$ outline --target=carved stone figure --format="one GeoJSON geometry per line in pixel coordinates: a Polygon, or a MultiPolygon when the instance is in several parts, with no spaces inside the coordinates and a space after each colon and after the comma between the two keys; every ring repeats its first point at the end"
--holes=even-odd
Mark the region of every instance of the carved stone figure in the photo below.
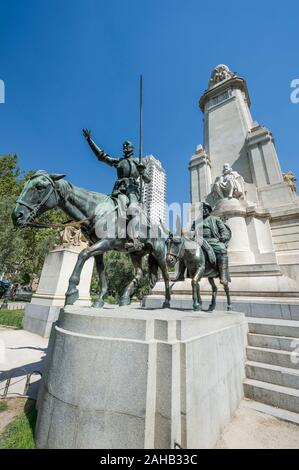
{"type": "Polygon", "coordinates": [[[225,163],[223,167],[222,175],[216,178],[212,188],[212,194],[222,199],[225,198],[231,199],[234,198],[239,199],[244,196],[244,180],[242,176],[238,172],[234,171],[228,163],[225,163]]]}
{"type": "Polygon", "coordinates": [[[87,243],[86,239],[82,233],[80,227],[79,229],[71,226],[66,226],[63,231],[60,232],[61,244],[65,246],[73,246],[78,247],[78,246],[82,247],[82,249],[87,247],[87,243]]]}
{"type": "Polygon", "coordinates": [[[284,181],[286,182],[291,189],[292,191],[296,193],[297,190],[295,182],[297,181],[297,180],[294,175],[293,172],[289,171],[289,172],[283,174],[284,181]]]}
{"type": "Polygon", "coordinates": [[[212,72],[211,77],[209,81],[209,88],[210,88],[227,79],[236,77],[236,73],[231,72],[227,66],[223,64],[219,64],[212,72]]]}

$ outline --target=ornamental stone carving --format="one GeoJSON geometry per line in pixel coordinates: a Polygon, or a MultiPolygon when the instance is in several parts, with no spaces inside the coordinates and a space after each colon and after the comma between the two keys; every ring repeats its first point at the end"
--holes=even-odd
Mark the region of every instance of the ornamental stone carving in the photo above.
{"type": "Polygon", "coordinates": [[[223,64],[219,64],[212,72],[211,77],[209,81],[209,88],[211,88],[221,82],[228,79],[236,77],[236,73],[231,72],[227,66],[223,64]]]}
{"type": "Polygon", "coordinates": [[[284,181],[285,181],[292,191],[296,193],[296,191],[297,191],[295,182],[297,181],[293,173],[294,172],[289,171],[289,172],[283,174],[284,181]]]}
{"type": "Polygon", "coordinates": [[[212,194],[216,199],[218,198],[222,199],[226,198],[230,199],[235,198],[237,199],[244,198],[244,180],[242,176],[238,172],[234,171],[228,163],[225,163],[223,167],[222,175],[216,178],[214,183],[212,187],[212,194]]]}

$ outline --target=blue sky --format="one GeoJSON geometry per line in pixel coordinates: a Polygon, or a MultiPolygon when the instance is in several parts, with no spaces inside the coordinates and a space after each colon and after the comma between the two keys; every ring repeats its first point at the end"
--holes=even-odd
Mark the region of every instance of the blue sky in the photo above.
{"type": "Polygon", "coordinates": [[[188,162],[197,144],[202,143],[202,116],[197,103],[202,92],[206,89],[211,70],[219,63],[225,63],[247,80],[251,97],[253,117],[273,132],[283,170],[293,170],[299,177],[299,147],[298,128],[299,106],[290,102],[290,82],[299,76],[298,22],[299,12],[299,1],[277,2],[251,0],[250,4],[237,1],[160,0],[0,0],[0,77],[6,84],[6,104],[0,104],[0,154],[12,152],[19,154],[21,168],[64,172],[74,184],[107,193],[111,191],[115,175],[114,170],[99,163],[89,150],[82,136],[81,128],[91,128],[95,139],[109,154],[120,155],[122,143],[125,139],[134,140],[138,154],[138,84],[140,72],[144,77],[144,153],[153,154],[162,161],[168,176],[168,201],[189,201],[189,183],[188,162]]]}

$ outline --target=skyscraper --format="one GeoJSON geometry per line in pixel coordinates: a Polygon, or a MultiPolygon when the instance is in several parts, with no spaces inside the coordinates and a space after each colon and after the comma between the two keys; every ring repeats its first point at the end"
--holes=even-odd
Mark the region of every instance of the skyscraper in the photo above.
{"type": "Polygon", "coordinates": [[[158,223],[160,219],[165,223],[166,211],[166,175],[165,171],[162,166],[160,161],[156,159],[153,155],[149,155],[143,159],[143,163],[147,166],[149,174],[151,178],[151,182],[143,185],[143,201],[147,209],[150,220],[154,222],[158,223]]]}

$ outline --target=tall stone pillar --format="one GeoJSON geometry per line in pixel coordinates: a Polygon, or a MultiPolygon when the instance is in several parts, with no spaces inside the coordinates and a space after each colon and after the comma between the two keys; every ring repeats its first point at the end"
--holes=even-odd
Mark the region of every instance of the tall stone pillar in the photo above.
{"type": "Polygon", "coordinates": [[[210,172],[211,164],[209,158],[207,154],[203,149],[202,145],[198,145],[195,153],[192,157],[189,164],[190,176],[191,199],[193,203],[201,202],[206,199],[206,198],[210,192],[211,184],[211,170],[210,172]]]}
{"type": "Polygon", "coordinates": [[[272,134],[268,129],[253,121],[250,110],[250,99],[246,81],[232,72],[224,65],[219,65],[213,70],[208,89],[204,92],[199,101],[199,106],[204,116],[204,146],[198,146],[201,152],[192,156],[189,166],[191,177],[191,202],[197,202],[209,199],[209,195],[213,181],[221,174],[223,166],[226,162],[245,179],[246,199],[274,211],[278,208],[295,209],[299,208],[298,198],[284,181],[272,134]],[[205,161],[209,162],[209,174],[206,178],[206,168],[203,164],[203,154],[205,161]]]}
{"type": "Polygon", "coordinates": [[[251,103],[246,81],[229,70],[227,66],[220,64],[212,72],[208,87],[199,100],[199,106],[204,116],[204,142],[192,157],[189,164],[191,183],[191,203],[208,202],[212,205],[215,214],[225,219],[232,231],[232,239],[229,246],[232,280],[237,294],[245,289],[238,288],[238,284],[244,286],[244,278],[249,278],[246,290],[256,296],[278,296],[291,299],[297,298],[299,290],[299,199],[295,187],[289,184],[282,173],[272,133],[265,127],[253,120],[250,110],[251,103]],[[241,191],[237,194],[221,193],[221,189],[215,192],[215,183],[222,181],[227,167],[236,182],[237,176],[241,177],[241,191]],[[236,277],[241,277],[238,282],[236,277]]]}

